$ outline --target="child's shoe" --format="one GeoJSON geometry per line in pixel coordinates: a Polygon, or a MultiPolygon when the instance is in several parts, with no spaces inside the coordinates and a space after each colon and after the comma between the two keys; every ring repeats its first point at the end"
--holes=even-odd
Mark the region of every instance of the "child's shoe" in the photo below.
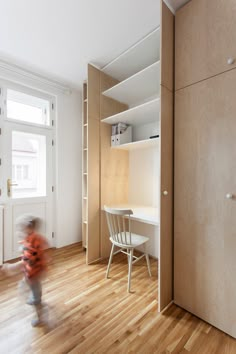
{"type": "Polygon", "coordinates": [[[34,327],[38,326],[42,323],[39,318],[35,318],[37,319],[33,319],[31,322],[32,327],[34,327]]]}

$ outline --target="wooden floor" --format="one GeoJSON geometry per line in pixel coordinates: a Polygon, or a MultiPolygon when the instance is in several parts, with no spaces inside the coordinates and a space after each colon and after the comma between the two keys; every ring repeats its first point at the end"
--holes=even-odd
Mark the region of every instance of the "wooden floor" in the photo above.
{"type": "Polygon", "coordinates": [[[116,255],[111,268],[111,279],[105,279],[106,262],[89,266],[85,266],[85,253],[79,244],[53,251],[53,261],[44,283],[44,301],[48,304],[49,314],[48,326],[33,329],[30,322],[33,317],[33,310],[31,306],[25,304],[18,295],[17,284],[18,277],[1,280],[0,307],[0,353],[49,353],[142,353],[146,354],[157,353],[203,353],[236,354],[236,341],[230,337],[188,313],[175,305],[171,305],[165,313],[157,314],[157,262],[152,259],[151,264],[153,277],[149,278],[145,262],[141,262],[134,265],[132,286],[133,294],[126,293],[127,281],[127,258],[123,255],[116,255]]]}

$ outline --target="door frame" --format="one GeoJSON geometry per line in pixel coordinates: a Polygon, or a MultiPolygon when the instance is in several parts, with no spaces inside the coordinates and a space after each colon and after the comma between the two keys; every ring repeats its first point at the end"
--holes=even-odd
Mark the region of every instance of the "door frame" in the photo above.
{"type": "MultiPolygon", "coordinates": [[[[5,123],[10,123],[18,125],[22,127],[28,127],[39,128],[43,130],[50,130],[52,138],[51,167],[51,171],[52,191],[55,192],[56,182],[56,156],[55,141],[56,131],[55,127],[56,115],[56,96],[43,92],[40,89],[32,88],[14,82],[10,80],[0,79],[0,151],[3,152],[4,131],[4,127],[5,123]],[[25,122],[12,119],[8,119],[6,116],[6,93],[7,89],[15,90],[35,97],[44,99],[49,101],[50,113],[50,121],[49,126],[44,126],[44,125],[25,122]]],[[[6,203],[6,199],[4,193],[1,192],[7,187],[4,185],[4,170],[5,166],[4,161],[4,156],[0,153],[0,205],[4,207],[4,203],[6,203]]],[[[52,222],[51,222],[53,233],[52,237],[51,246],[54,247],[56,246],[56,211],[56,196],[53,192],[52,199],[52,222]]],[[[4,260],[4,226],[2,240],[0,240],[2,251],[0,256],[0,260],[4,260]]],[[[4,209],[2,214],[4,215],[4,209]]],[[[0,222],[1,225],[1,219],[0,222]]]]}

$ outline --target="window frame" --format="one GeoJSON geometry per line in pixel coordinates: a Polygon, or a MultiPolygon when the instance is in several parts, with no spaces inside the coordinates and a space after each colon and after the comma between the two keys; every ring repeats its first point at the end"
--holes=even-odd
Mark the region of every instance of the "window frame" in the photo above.
{"type": "Polygon", "coordinates": [[[2,119],[9,122],[16,123],[29,126],[37,127],[45,129],[50,129],[50,130],[54,127],[55,123],[55,119],[56,97],[45,93],[38,90],[27,87],[22,85],[9,82],[8,81],[0,80],[0,85],[1,91],[0,95],[1,107],[2,107],[1,112],[2,119]],[[20,93],[35,97],[41,99],[45,100],[49,102],[49,125],[44,124],[29,122],[21,120],[10,118],[7,117],[7,89],[16,91],[20,93]]]}

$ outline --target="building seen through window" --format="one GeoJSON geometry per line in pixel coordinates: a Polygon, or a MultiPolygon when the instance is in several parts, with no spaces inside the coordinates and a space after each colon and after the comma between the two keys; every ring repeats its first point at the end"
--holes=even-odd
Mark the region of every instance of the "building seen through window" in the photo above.
{"type": "Polygon", "coordinates": [[[16,198],[19,197],[42,196],[46,194],[46,137],[41,135],[34,134],[28,133],[23,133],[15,130],[12,134],[12,180],[15,185],[12,192],[12,196],[16,198]]]}

